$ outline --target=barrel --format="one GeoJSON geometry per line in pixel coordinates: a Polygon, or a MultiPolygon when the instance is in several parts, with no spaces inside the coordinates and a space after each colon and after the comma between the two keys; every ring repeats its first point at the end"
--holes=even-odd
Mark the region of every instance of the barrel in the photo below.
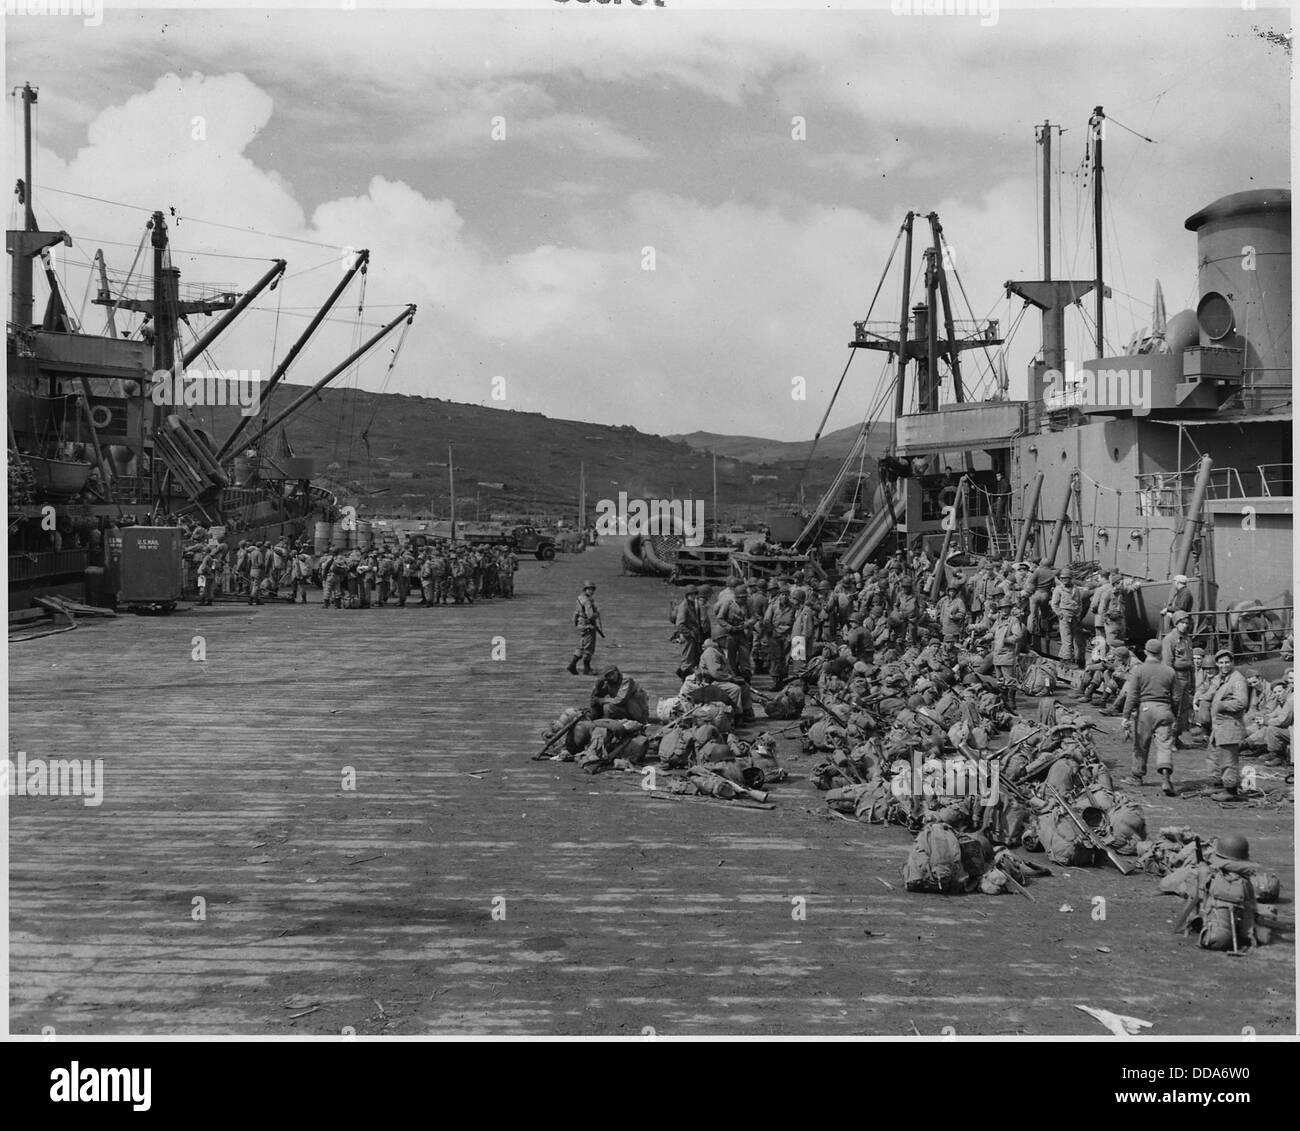
{"type": "Polygon", "coordinates": [[[332,524],[331,528],[330,545],[330,549],[335,551],[347,549],[349,544],[349,532],[345,527],[344,523],[340,521],[332,524]]]}
{"type": "Polygon", "coordinates": [[[319,555],[323,554],[330,548],[333,524],[323,521],[319,521],[315,524],[314,541],[314,554],[319,555]]]}
{"type": "Polygon", "coordinates": [[[356,524],[356,547],[362,551],[367,551],[372,547],[373,533],[372,523],[368,520],[357,519],[356,524]]]}

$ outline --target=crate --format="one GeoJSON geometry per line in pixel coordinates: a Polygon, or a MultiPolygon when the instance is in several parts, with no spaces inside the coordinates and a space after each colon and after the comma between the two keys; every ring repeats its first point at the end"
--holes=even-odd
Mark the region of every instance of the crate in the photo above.
{"type": "Polygon", "coordinates": [[[182,563],[183,535],[178,527],[122,527],[119,566],[120,585],[119,600],[126,604],[172,605],[181,599],[183,582],[182,563]]]}

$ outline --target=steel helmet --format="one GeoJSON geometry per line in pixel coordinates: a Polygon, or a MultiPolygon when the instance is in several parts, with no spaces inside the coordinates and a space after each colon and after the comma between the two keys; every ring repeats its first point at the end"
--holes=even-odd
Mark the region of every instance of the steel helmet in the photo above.
{"type": "Polygon", "coordinates": [[[1229,834],[1218,838],[1215,849],[1219,855],[1229,859],[1241,861],[1249,860],[1249,843],[1247,838],[1239,834],[1229,834]]]}

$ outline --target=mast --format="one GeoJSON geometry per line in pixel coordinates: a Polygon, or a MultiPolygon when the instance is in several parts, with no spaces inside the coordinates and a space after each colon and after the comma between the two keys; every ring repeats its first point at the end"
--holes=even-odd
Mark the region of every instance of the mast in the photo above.
{"type": "MultiPolygon", "coordinates": [[[[1047,373],[1062,374],[1065,366],[1064,315],[1066,307],[1078,302],[1099,285],[1098,280],[1054,280],[1052,276],[1051,245],[1052,240],[1050,175],[1051,159],[1051,130],[1056,127],[1045,121],[1043,126],[1036,129],[1036,140],[1044,148],[1043,224],[1044,266],[1042,280],[1008,281],[1005,285],[1006,293],[1015,295],[1041,310],[1042,368],[1047,373]]],[[[1031,388],[1031,401],[1035,398],[1040,390],[1031,388]]]]}
{"type": "Polygon", "coordinates": [[[907,346],[909,331],[909,305],[913,240],[913,228],[914,212],[909,211],[905,217],[904,226],[906,235],[899,334],[899,358],[895,394],[895,421],[903,415],[905,407],[905,376],[908,353],[907,346]]]}
{"type": "Polygon", "coordinates": [[[33,206],[31,106],[37,101],[37,92],[27,83],[22,89],[24,132],[24,178],[18,186],[24,210],[24,226],[22,230],[7,232],[7,249],[11,256],[11,319],[20,330],[31,328],[34,299],[33,293],[34,259],[45,249],[59,242],[71,247],[71,239],[66,232],[42,231],[38,228],[33,206]]]}
{"type": "Polygon", "coordinates": [[[1051,122],[1045,120],[1042,129],[1041,141],[1043,149],[1043,280],[1052,281],[1051,248],[1051,175],[1052,161],[1051,122]]]}
{"type": "Polygon", "coordinates": [[[1095,274],[1096,346],[1097,357],[1104,356],[1103,311],[1104,286],[1103,279],[1102,182],[1103,177],[1102,150],[1105,117],[1102,106],[1096,106],[1090,124],[1094,147],[1094,232],[1096,269],[1095,274]]]}

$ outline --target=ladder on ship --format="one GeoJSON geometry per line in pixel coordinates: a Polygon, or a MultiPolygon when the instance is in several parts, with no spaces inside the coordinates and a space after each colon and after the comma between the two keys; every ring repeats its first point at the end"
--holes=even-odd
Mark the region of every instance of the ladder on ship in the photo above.
{"type": "Polygon", "coordinates": [[[1004,559],[1010,559],[1014,552],[1015,545],[1010,530],[999,530],[991,523],[987,529],[988,541],[987,550],[990,555],[997,553],[1004,559]]]}

